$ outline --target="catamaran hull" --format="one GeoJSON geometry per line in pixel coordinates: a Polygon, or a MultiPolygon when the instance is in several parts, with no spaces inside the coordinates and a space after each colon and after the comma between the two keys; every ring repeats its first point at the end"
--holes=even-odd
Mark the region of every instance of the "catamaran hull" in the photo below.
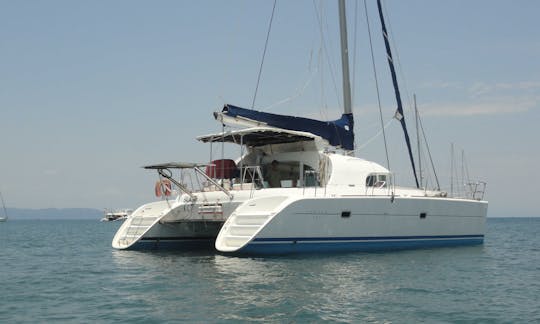
{"type": "Polygon", "coordinates": [[[216,242],[216,248],[222,252],[245,254],[279,254],[307,252],[376,251],[463,245],[478,245],[483,243],[484,238],[487,203],[471,200],[418,197],[400,197],[393,200],[388,197],[349,197],[347,198],[293,199],[282,202],[277,202],[280,206],[276,212],[268,218],[245,244],[238,244],[241,223],[249,217],[249,206],[244,206],[241,215],[232,215],[225,225],[216,242]]]}
{"type": "Polygon", "coordinates": [[[212,247],[225,219],[239,203],[230,201],[218,204],[208,204],[204,202],[192,204],[187,204],[175,202],[159,201],[144,205],[135,210],[118,230],[113,239],[112,246],[117,249],[139,250],[144,249],[190,249],[196,247],[212,247]]]}

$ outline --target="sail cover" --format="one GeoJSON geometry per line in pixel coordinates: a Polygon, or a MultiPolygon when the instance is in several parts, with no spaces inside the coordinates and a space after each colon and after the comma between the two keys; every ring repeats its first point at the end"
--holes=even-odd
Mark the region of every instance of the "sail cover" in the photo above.
{"type": "Polygon", "coordinates": [[[346,150],[354,150],[354,134],[353,129],[354,123],[352,114],[343,114],[340,119],[332,121],[322,121],[300,117],[281,115],[257,111],[238,107],[231,105],[225,105],[221,113],[228,117],[239,118],[265,124],[269,126],[296,131],[308,132],[321,137],[328,141],[331,145],[342,148],[346,150]]]}

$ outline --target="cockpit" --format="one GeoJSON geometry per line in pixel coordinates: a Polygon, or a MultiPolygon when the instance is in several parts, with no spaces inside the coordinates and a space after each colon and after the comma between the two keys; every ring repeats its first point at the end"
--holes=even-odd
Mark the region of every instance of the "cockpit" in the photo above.
{"type": "Polygon", "coordinates": [[[252,184],[257,188],[277,188],[308,187],[321,185],[321,157],[318,149],[324,144],[320,137],[309,133],[278,129],[269,127],[254,127],[246,129],[235,130],[217,134],[202,136],[196,139],[211,144],[217,142],[226,142],[240,145],[240,158],[235,160],[229,159],[212,159],[206,169],[207,176],[217,179],[229,184],[231,188],[236,188],[240,184],[252,184]]]}

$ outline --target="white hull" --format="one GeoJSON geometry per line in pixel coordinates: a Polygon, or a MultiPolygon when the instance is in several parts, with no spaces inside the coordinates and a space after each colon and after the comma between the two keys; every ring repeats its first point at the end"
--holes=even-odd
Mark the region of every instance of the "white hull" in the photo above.
{"type": "MultiPolygon", "coordinates": [[[[126,219],[113,238],[112,247],[119,249],[153,249],[160,248],[189,249],[196,245],[213,247],[217,236],[223,224],[236,208],[253,197],[261,197],[287,194],[296,195],[307,192],[300,188],[289,188],[285,189],[247,190],[233,190],[234,197],[231,201],[222,191],[204,192],[195,193],[197,198],[195,203],[184,200],[185,196],[181,196],[171,200],[148,203],[138,208],[126,219]]],[[[308,195],[314,190],[307,190],[308,195]]]]}
{"type": "Polygon", "coordinates": [[[189,248],[196,246],[215,246],[217,250],[227,253],[281,253],[313,251],[393,249],[449,245],[479,244],[483,242],[487,202],[467,199],[418,196],[411,196],[407,190],[392,199],[383,189],[370,195],[355,195],[350,192],[330,192],[320,188],[282,188],[234,191],[234,199],[230,200],[221,192],[207,192],[197,193],[197,203],[184,202],[182,197],[169,201],[160,201],[141,206],[124,222],[113,239],[113,247],[120,249],[189,248]],[[219,202],[220,207],[215,209],[207,208],[219,202]],[[139,231],[131,225],[143,224],[139,231]],[[125,239],[131,234],[135,234],[133,240],[125,239]],[[148,219],[145,224],[145,218],[137,219],[144,214],[148,219]]]}
{"type": "Polygon", "coordinates": [[[256,214],[261,215],[261,206],[255,201],[242,206],[228,219],[216,241],[216,247],[219,251],[233,253],[271,254],[282,253],[332,251],[358,251],[456,245],[482,244],[484,236],[485,219],[487,211],[487,203],[473,200],[427,197],[395,197],[393,201],[387,196],[360,196],[341,198],[288,198],[284,200],[277,199],[274,207],[269,201],[265,202],[268,207],[265,219],[258,224],[247,225],[245,220],[254,220],[256,214]]]}
{"type": "Polygon", "coordinates": [[[112,247],[119,249],[140,249],[173,248],[178,249],[191,248],[195,245],[212,246],[224,222],[236,207],[249,198],[249,191],[238,192],[238,199],[230,200],[221,191],[197,193],[198,200],[194,203],[184,201],[183,196],[167,201],[159,201],[143,205],[136,210],[126,219],[113,238],[112,247]]]}

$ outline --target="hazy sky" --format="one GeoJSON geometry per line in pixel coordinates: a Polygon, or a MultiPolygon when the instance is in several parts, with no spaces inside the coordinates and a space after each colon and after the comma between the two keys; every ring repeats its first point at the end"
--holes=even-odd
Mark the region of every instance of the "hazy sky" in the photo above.
{"type": "MultiPolygon", "coordinates": [[[[209,145],[196,142],[195,137],[222,129],[212,116],[225,102],[249,108],[252,101],[273,1],[0,1],[0,188],[9,207],[32,208],[62,207],[131,208],[153,200],[154,173],[139,168],[144,165],[172,161],[208,162],[209,145]]],[[[389,0],[385,1],[393,42],[396,47],[403,95],[409,108],[411,95],[415,93],[443,188],[450,188],[450,143],[455,143],[456,153],[464,149],[471,178],[488,181],[489,216],[523,216],[540,214],[535,200],[540,177],[536,170],[540,159],[540,49],[539,0],[506,1],[484,0],[467,1],[389,0]]],[[[339,117],[341,96],[336,2],[332,1],[278,1],[255,108],[267,111],[322,119],[339,117]],[[317,22],[317,12],[323,12],[322,29],[317,22]]],[[[351,58],[354,69],[354,103],[357,155],[386,165],[381,136],[364,146],[380,129],[363,0],[358,2],[355,33],[355,2],[347,0],[351,58]]],[[[391,120],[395,104],[374,0],[367,1],[385,122],[391,120]]],[[[393,122],[388,127],[390,164],[401,184],[413,183],[399,123],[393,122]]],[[[239,152],[229,150],[226,154],[232,158],[239,152]]],[[[407,116],[413,134],[415,123],[407,116]]]]}

